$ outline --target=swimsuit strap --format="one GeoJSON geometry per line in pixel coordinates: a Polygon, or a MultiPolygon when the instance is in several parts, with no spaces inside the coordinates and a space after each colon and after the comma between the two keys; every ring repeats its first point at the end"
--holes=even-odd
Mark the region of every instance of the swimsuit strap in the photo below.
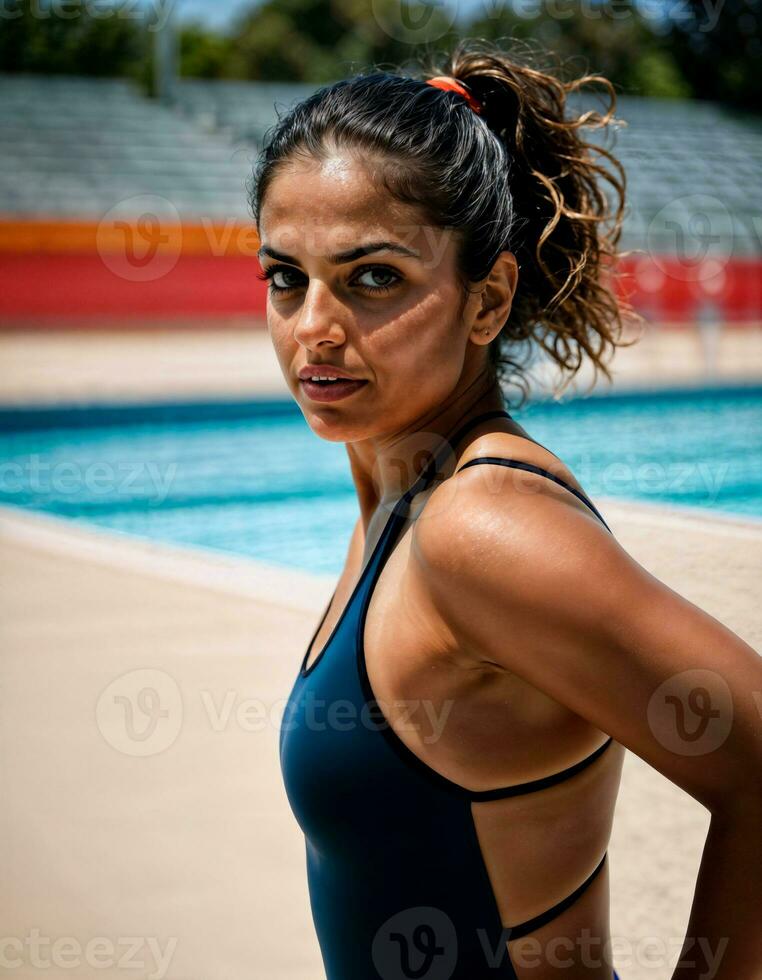
{"type": "Polygon", "coordinates": [[[585,758],[558,772],[532,780],[495,789],[476,791],[468,791],[469,798],[475,802],[495,800],[529,793],[541,790],[566,780],[577,774],[596,760],[613,742],[613,737],[609,736],[601,745],[585,758]]]}
{"type": "MultiPolygon", "coordinates": [[[[463,424],[437,453],[414,484],[403,496],[399,502],[407,504],[415,495],[428,486],[447,452],[453,450],[464,435],[473,428],[487,419],[498,417],[513,418],[506,410],[492,410],[478,415],[463,424]]],[[[601,514],[591,501],[582,493],[567,482],[546,469],[525,461],[493,456],[485,456],[471,459],[455,472],[459,472],[468,467],[479,464],[496,464],[519,469],[538,474],[549,479],[568,490],[585,504],[596,516],[609,532],[613,533],[601,514]]]]}
{"type": "Polygon", "coordinates": [[[419,478],[409,490],[404,494],[402,499],[406,501],[427,487],[433,478],[446,454],[454,449],[465,434],[480,423],[489,419],[498,417],[511,418],[510,414],[504,410],[492,410],[480,414],[472,418],[462,425],[450,438],[445,440],[445,445],[438,450],[429,464],[424,469],[419,478]]]}
{"type": "Polygon", "coordinates": [[[465,463],[457,472],[461,471],[467,467],[479,464],[496,464],[519,469],[538,474],[551,480],[568,490],[584,503],[597,517],[610,533],[613,533],[598,510],[586,496],[561,478],[556,476],[547,470],[534,464],[525,461],[499,457],[486,456],[472,459],[465,463]]]}
{"type": "Polygon", "coordinates": [[[515,940],[535,931],[558,916],[575,902],[592,883],[601,870],[607,857],[607,852],[605,852],[599,863],[587,879],[572,892],[563,899],[545,911],[524,922],[511,927],[505,927],[508,941],[515,940]]]}

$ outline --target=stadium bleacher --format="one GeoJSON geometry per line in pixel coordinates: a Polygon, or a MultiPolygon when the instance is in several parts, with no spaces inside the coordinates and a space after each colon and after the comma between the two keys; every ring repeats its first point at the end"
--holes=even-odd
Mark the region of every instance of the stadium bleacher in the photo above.
{"type": "Polygon", "coordinates": [[[179,110],[204,130],[224,134],[233,144],[246,143],[261,148],[266,130],[277,120],[276,108],[282,110],[313,93],[318,86],[312,84],[294,83],[274,83],[216,80],[180,79],[176,86],[176,103],[179,110]]]}
{"type": "Polygon", "coordinates": [[[675,247],[675,232],[656,219],[663,209],[669,207],[668,221],[682,221],[687,233],[691,222],[703,222],[706,214],[711,235],[723,238],[715,245],[735,255],[759,255],[761,251],[759,236],[762,229],[754,229],[752,216],[762,214],[762,187],[757,179],[762,165],[762,120],[748,115],[737,114],[718,104],[694,101],[630,97],[624,96],[617,99],[617,116],[628,124],[617,130],[608,146],[620,159],[626,172],[629,213],[625,223],[624,248],[643,248],[668,253],[675,247]]]}
{"type": "MultiPolygon", "coordinates": [[[[182,216],[247,216],[244,183],[266,132],[285,108],[314,91],[315,85],[181,79],[176,86],[177,102],[174,109],[144,97],[127,80],[0,74],[0,142],[3,147],[0,174],[0,212],[7,214],[99,215],[122,200],[148,193],[167,198],[182,216]]],[[[717,104],[624,96],[618,99],[618,116],[627,122],[606,144],[618,154],[627,172],[629,209],[623,245],[629,248],[672,248],[675,237],[653,220],[665,206],[689,223],[693,209],[709,215],[713,235],[722,234],[735,255],[760,255],[760,230],[753,223],[762,213],[762,120],[733,113],[717,104]]]]}
{"type": "MultiPolygon", "coordinates": [[[[136,217],[146,211],[145,195],[151,195],[150,211],[168,221],[188,226],[204,221],[250,223],[245,186],[266,133],[284,111],[316,89],[316,85],[178,79],[173,107],[146,97],[127,80],[0,73],[0,231],[5,227],[5,253],[12,250],[19,223],[47,220],[91,222],[94,228],[116,213],[136,217]]],[[[648,257],[648,269],[639,258],[633,261],[644,271],[637,286],[653,316],[691,318],[706,299],[721,291],[727,318],[762,318],[762,288],[759,283],[762,260],[762,119],[704,102],[619,96],[617,116],[628,124],[609,133],[602,143],[622,160],[628,179],[628,204],[621,247],[648,257]],[[720,261],[696,272],[692,265],[708,258],[720,261]],[[715,277],[703,292],[700,284],[715,277]]],[[[601,101],[587,96],[583,107],[602,109],[601,101]]],[[[192,236],[184,235],[183,250],[194,249],[192,236]]],[[[233,242],[233,252],[253,254],[233,242]]],[[[597,143],[602,137],[592,129],[589,137],[597,143]]]]}
{"type": "Polygon", "coordinates": [[[223,136],[210,134],[172,109],[142,96],[135,87],[122,80],[48,76],[0,75],[0,212],[9,215],[88,217],[98,215],[135,196],[150,194],[167,200],[183,220],[209,216],[247,218],[244,182],[251,170],[251,151],[246,147],[233,145],[223,136]]]}

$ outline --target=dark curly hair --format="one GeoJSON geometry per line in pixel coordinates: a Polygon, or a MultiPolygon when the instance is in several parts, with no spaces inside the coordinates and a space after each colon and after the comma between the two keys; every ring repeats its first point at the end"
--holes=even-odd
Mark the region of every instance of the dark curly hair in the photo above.
{"type": "Polygon", "coordinates": [[[394,199],[417,206],[427,224],[456,231],[456,263],[465,302],[470,284],[485,279],[501,251],[512,250],[519,264],[519,280],[510,315],[488,350],[488,361],[501,383],[515,383],[527,397],[526,366],[540,346],[567,376],[555,394],[566,388],[586,357],[611,380],[605,360],[607,351],[634,342],[621,339],[630,307],[614,295],[613,274],[624,209],[625,173],[611,152],[582,138],[583,128],[603,129],[613,122],[616,98],[612,84],[602,76],[588,75],[566,81],[532,65],[529,51],[505,53],[495,42],[468,38],[458,42],[442,63],[420,68],[420,76],[373,70],[323,87],[290,109],[268,132],[250,181],[249,206],[257,225],[266,192],[281,167],[296,157],[320,158],[339,147],[358,153],[394,199]],[[606,112],[571,110],[569,96],[587,85],[602,86],[610,98],[606,112]],[[482,106],[477,115],[460,95],[424,83],[438,74],[458,79],[482,106]],[[612,202],[598,183],[605,179],[613,190],[612,202]]]}

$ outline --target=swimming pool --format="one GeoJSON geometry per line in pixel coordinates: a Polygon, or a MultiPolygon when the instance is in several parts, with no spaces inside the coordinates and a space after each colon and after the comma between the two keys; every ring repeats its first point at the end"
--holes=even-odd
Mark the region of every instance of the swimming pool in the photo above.
{"type": "MultiPolygon", "coordinates": [[[[246,555],[278,564],[333,574],[340,572],[358,509],[344,447],[315,437],[292,401],[259,401],[206,404],[120,406],[0,411],[0,502],[145,537],[246,555]]],[[[526,430],[567,463],[595,503],[599,497],[629,498],[762,518],[762,386],[597,396],[537,403],[512,413],[526,430]]]]}

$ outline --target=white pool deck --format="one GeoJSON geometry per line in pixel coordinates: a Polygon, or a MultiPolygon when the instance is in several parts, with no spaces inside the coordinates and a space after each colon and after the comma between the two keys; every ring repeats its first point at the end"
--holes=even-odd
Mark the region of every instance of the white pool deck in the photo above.
{"type": "MultiPolygon", "coordinates": [[[[123,978],[127,951],[145,966],[129,976],[175,980],[319,980],[323,975],[309,910],[302,837],[286,801],[278,764],[278,719],[315,621],[332,589],[333,581],[240,558],[160,544],[7,507],[0,509],[0,772],[5,798],[0,813],[0,861],[7,886],[0,890],[2,937],[72,940],[47,977],[123,978]]],[[[661,980],[669,975],[684,935],[709,816],[704,808],[632,753],[627,753],[610,849],[611,921],[614,960],[622,980],[661,980]]],[[[0,336],[0,353],[15,359],[15,372],[3,361],[4,403],[193,396],[251,392],[255,361],[270,380],[255,391],[276,394],[278,387],[264,346],[240,350],[241,331],[214,337],[218,356],[210,366],[210,338],[180,337],[150,346],[144,337],[105,338],[96,353],[91,332],[78,341],[58,335],[23,345],[17,335],[0,336]],[[76,385],[68,365],[80,364],[76,385]],[[131,368],[143,365],[139,382],[131,368]]],[[[762,651],[759,585],[762,568],[762,523],[600,498],[596,502],[625,549],[648,570],[762,651]]],[[[32,975],[25,960],[16,975],[32,975]]]]}
{"type": "MultiPolygon", "coordinates": [[[[154,327],[123,329],[14,329],[0,322],[0,405],[96,401],[126,401],[219,398],[289,397],[266,328],[260,323],[240,320],[223,322],[211,329],[202,324],[178,322],[173,329],[154,327]]],[[[614,388],[601,378],[599,391],[712,383],[750,383],[762,381],[762,323],[724,326],[713,338],[683,325],[650,325],[635,345],[618,349],[612,363],[614,388]]],[[[579,391],[585,392],[593,376],[585,366],[578,376],[579,391]]],[[[541,383],[548,375],[538,370],[536,379],[541,383]]]]}

